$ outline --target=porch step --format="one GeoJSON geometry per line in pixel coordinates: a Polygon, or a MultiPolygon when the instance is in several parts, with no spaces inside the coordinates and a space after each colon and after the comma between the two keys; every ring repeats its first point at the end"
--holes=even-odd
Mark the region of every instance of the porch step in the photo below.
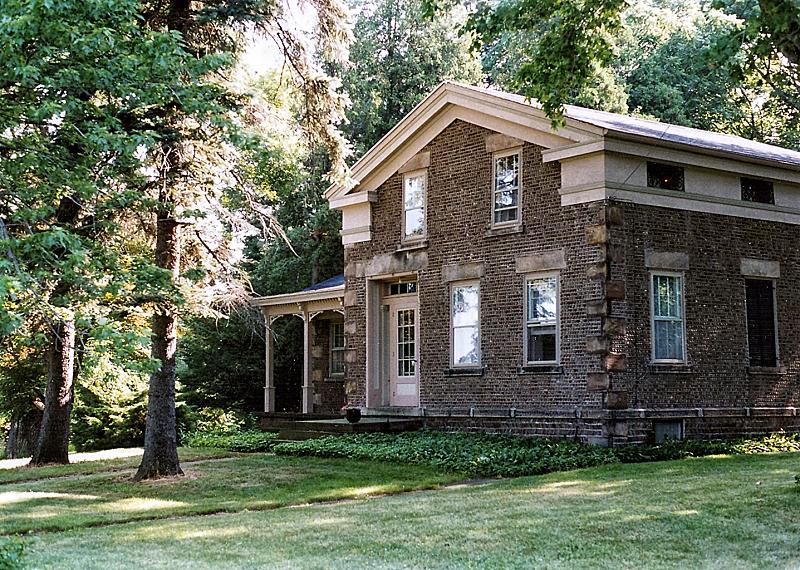
{"type": "Polygon", "coordinates": [[[295,441],[316,438],[331,435],[339,435],[351,433],[397,433],[407,431],[416,431],[424,427],[424,420],[420,418],[402,418],[374,417],[366,416],[356,423],[350,423],[342,418],[322,420],[302,420],[284,424],[280,428],[277,439],[295,441]]]}

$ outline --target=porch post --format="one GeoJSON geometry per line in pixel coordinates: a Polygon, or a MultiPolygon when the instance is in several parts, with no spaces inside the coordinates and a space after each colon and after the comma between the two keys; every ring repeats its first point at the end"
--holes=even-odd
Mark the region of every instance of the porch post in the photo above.
{"type": "Polygon", "coordinates": [[[265,345],[266,373],[264,391],[264,412],[269,413],[275,411],[275,394],[274,379],[273,356],[273,340],[271,326],[271,319],[269,313],[265,309],[264,315],[266,325],[265,328],[265,345]]]}
{"type": "Polygon", "coordinates": [[[303,312],[304,334],[303,354],[304,356],[303,375],[302,398],[302,410],[305,415],[313,412],[313,387],[311,381],[311,335],[311,316],[308,311],[304,308],[303,312]]]}

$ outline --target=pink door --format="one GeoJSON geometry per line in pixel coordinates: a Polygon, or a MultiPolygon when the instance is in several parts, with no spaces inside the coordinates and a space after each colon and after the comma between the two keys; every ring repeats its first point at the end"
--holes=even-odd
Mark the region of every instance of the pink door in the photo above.
{"type": "Polygon", "coordinates": [[[389,353],[389,372],[390,406],[407,407],[419,407],[418,367],[417,357],[418,353],[417,341],[418,337],[417,310],[416,298],[394,299],[389,306],[389,334],[390,340],[389,353]]]}

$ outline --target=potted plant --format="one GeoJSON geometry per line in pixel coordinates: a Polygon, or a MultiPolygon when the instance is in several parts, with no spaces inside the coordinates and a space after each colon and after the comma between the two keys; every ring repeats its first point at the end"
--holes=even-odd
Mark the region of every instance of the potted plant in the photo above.
{"type": "Polygon", "coordinates": [[[348,401],[341,409],[345,416],[348,422],[352,423],[356,423],[360,421],[362,415],[360,407],[351,406],[348,401]]]}

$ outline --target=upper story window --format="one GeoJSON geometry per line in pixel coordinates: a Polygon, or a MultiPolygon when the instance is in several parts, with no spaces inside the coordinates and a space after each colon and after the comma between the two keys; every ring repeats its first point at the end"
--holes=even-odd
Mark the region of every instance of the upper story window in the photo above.
{"type": "Polygon", "coordinates": [[[345,365],[344,356],[346,345],[343,322],[332,322],[330,325],[330,376],[340,376],[345,374],[345,365]]]}
{"type": "Polygon", "coordinates": [[[647,186],[653,188],[657,188],[669,190],[685,191],[684,180],[684,168],[677,166],[647,161],[647,186]]]}
{"type": "Polygon", "coordinates": [[[493,225],[512,223],[520,221],[520,201],[521,149],[493,154],[493,225]]]}
{"type": "Polygon", "coordinates": [[[557,275],[541,275],[526,278],[526,327],[525,334],[526,342],[525,351],[527,363],[557,363],[559,349],[558,328],[559,306],[559,280],[557,275]]]}
{"type": "Polygon", "coordinates": [[[741,177],[741,196],[742,200],[747,201],[766,204],[774,204],[774,187],[773,182],[765,180],[756,179],[741,177]]]}
{"type": "Polygon", "coordinates": [[[748,346],[750,366],[759,367],[776,367],[778,363],[774,281],[765,279],[745,279],[748,346]]]}
{"type": "Polygon", "coordinates": [[[453,284],[451,290],[451,363],[453,367],[474,366],[480,365],[480,299],[479,284],[475,282],[453,284]]]}
{"type": "Polygon", "coordinates": [[[425,208],[427,184],[427,172],[424,170],[414,172],[405,174],[403,178],[403,205],[404,209],[403,220],[403,240],[409,240],[419,239],[425,237],[425,208]]]}
{"type": "Polygon", "coordinates": [[[685,329],[683,283],[683,275],[675,273],[653,273],[652,278],[652,358],[654,362],[680,363],[685,362],[685,329]]]}

